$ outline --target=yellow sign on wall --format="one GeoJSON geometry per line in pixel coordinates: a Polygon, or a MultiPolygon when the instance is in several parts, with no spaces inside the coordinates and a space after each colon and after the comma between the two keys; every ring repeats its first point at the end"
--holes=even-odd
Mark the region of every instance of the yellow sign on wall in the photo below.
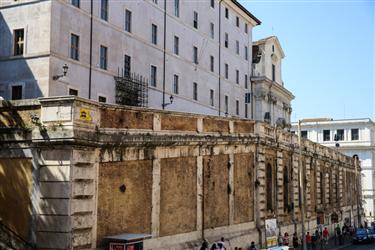
{"type": "Polygon", "coordinates": [[[91,122],[92,122],[92,118],[88,109],[82,108],[80,110],[80,116],[79,116],[82,121],[91,122]]]}

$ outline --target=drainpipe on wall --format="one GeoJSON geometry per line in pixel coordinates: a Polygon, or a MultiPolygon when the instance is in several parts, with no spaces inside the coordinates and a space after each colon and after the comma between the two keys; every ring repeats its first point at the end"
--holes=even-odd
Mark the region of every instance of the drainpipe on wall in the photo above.
{"type": "Polygon", "coordinates": [[[92,55],[93,31],[93,0],[91,0],[90,5],[90,45],[89,66],[89,82],[88,95],[88,99],[91,99],[92,74],[92,55]]]}
{"type": "Polygon", "coordinates": [[[166,65],[166,21],[167,13],[166,4],[166,0],[164,2],[164,31],[163,52],[163,88],[162,101],[162,105],[163,111],[165,108],[165,83],[166,65]]]}
{"type": "Polygon", "coordinates": [[[220,0],[219,3],[219,52],[218,50],[219,66],[218,68],[219,72],[219,101],[218,106],[219,116],[221,116],[221,4],[223,0],[220,0]]]}

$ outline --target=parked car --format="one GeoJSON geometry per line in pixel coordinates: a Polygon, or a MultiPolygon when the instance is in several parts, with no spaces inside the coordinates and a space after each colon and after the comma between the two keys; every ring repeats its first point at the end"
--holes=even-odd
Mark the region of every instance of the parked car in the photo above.
{"type": "Polygon", "coordinates": [[[375,228],[374,227],[370,227],[369,229],[368,227],[368,232],[370,237],[372,241],[375,241],[375,228]]]}
{"type": "Polygon", "coordinates": [[[368,230],[363,228],[358,228],[354,234],[353,237],[353,241],[354,245],[356,243],[366,242],[370,242],[371,240],[368,230]]]}

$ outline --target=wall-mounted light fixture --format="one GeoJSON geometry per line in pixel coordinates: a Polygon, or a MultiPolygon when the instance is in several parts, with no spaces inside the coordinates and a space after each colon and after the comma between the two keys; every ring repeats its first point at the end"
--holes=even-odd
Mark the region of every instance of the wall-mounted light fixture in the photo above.
{"type": "Polygon", "coordinates": [[[53,80],[57,80],[62,77],[65,77],[67,73],[69,68],[67,64],[64,64],[62,68],[63,68],[63,74],[59,75],[55,75],[53,76],[53,80]]]}
{"type": "Polygon", "coordinates": [[[169,99],[171,100],[169,101],[171,102],[162,104],[163,109],[167,106],[172,104],[174,99],[175,98],[171,95],[169,99]]]}

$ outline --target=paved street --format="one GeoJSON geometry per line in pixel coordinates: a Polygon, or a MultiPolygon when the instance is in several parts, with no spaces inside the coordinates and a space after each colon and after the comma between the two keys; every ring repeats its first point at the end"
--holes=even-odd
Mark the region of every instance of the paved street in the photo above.
{"type": "Polygon", "coordinates": [[[375,243],[371,243],[373,244],[361,244],[351,245],[344,248],[340,248],[340,250],[375,250],[375,243]]]}

